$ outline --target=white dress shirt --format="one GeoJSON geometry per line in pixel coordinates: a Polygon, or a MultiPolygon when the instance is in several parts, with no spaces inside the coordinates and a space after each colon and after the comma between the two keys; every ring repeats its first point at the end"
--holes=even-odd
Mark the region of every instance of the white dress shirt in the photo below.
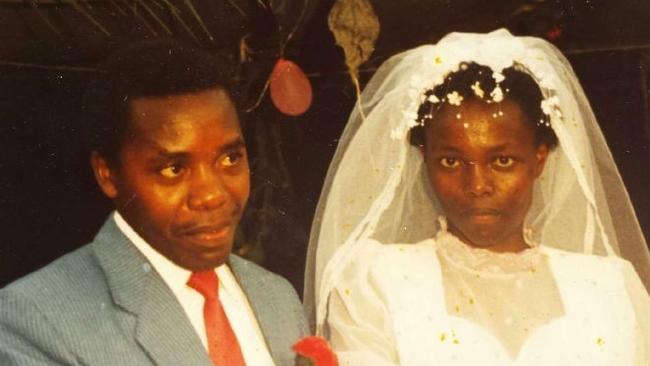
{"type": "MultiPolygon", "coordinates": [[[[224,264],[216,268],[215,271],[219,279],[219,298],[240,346],[246,365],[274,365],[256,318],[245,295],[228,266],[224,264]]],[[[207,351],[208,347],[203,313],[204,297],[186,284],[192,272],[177,265],[155,250],[138,234],[132,228],[116,210],[113,216],[116,224],[124,234],[148,260],[172,291],[185,311],[192,325],[207,351]]]]}

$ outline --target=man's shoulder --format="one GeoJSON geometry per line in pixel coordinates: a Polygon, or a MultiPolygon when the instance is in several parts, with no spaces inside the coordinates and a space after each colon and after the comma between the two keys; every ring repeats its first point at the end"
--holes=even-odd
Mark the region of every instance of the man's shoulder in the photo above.
{"type": "Polygon", "coordinates": [[[229,263],[231,268],[238,278],[239,277],[254,278],[262,282],[266,285],[280,288],[282,290],[290,291],[295,294],[293,286],[283,277],[270,271],[251,261],[234,254],[231,254],[229,258],[229,263]]]}
{"type": "Polygon", "coordinates": [[[229,260],[231,268],[244,292],[246,293],[252,306],[257,309],[258,314],[271,309],[284,309],[285,311],[292,310],[302,323],[304,319],[304,313],[300,299],[293,285],[283,277],[271,272],[252,262],[244,259],[235,255],[231,255],[229,260]]]}
{"type": "Polygon", "coordinates": [[[4,303],[12,303],[16,305],[29,302],[42,303],[43,299],[47,299],[48,306],[41,309],[45,312],[60,310],[73,303],[78,306],[87,302],[107,301],[101,295],[101,289],[106,287],[103,273],[90,244],[87,244],[57,259],[44,267],[17,280],[0,290],[0,306],[4,303]]]}
{"type": "Polygon", "coordinates": [[[271,351],[277,364],[292,364],[294,355],[290,350],[293,343],[308,333],[305,315],[299,298],[293,286],[284,278],[267,270],[252,262],[235,255],[231,255],[229,261],[230,266],[247,296],[250,304],[271,347],[271,351]]]}
{"type": "Polygon", "coordinates": [[[41,294],[56,291],[62,287],[69,288],[71,284],[79,283],[96,271],[97,264],[92,254],[92,249],[89,243],[75,250],[62,256],[43,267],[11,283],[1,290],[4,292],[19,292],[27,294],[34,292],[41,294]]]}

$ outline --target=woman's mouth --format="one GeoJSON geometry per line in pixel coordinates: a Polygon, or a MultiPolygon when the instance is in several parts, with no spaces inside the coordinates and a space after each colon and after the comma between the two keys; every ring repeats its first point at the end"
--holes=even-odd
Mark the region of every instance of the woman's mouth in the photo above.
{"type": "Polygon", "coordinates": [[[488,220],[493,220],[498,218],[501,216],[501,212],[499,210],[488,208],[473,208],[462,211],[463,216],[470,218],[473,220],[481,221],[488,220]]]}

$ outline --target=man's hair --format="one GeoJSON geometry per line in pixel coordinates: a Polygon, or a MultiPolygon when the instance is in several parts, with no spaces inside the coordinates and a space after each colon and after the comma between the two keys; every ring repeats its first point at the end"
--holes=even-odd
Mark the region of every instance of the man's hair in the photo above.
{"type": "MultiPolygon", "coordinates": [[[[492,68],[471,62],[461,64],[459,70],[448,75],[442,84],[436,86],[425,93],[425,100],[420,106],[418,112],[418,120],[419,124],[411,129],[409,138],[412,145],[419,146],[424,146],[424,124],[429,123],[434,119],[437,110],[447,103],[442,101],[447,98],[448,93],[456,92],[466,100],[486,100],[476,96],[475,88],[478,84],[487,98],[497,85],[494,79],[492,68]],[[434,96],[440,101],[435,103],[430,100],[429,96],[434,96]]],[[[543,95],[536,81],[527,73],[516,66],[512,66],[503,70],[504,79],[499,85],[503,92],[504,100],[509,100],[518,104],[535,134],[535,144],[545,144],[551,149],[555,148],[558,143],[557,137],[550,125],[548,116],[542,112],[541,105],[543,95]]]]}
{"type": "Polygon", "coordinates": [[[119,150],[129,126],[131,101],[139,97],[156,97],[180,95],[215,88],[220,88],[228,92],[234,103],[233,93],[234,67],[224,59],[190,45],[183,44],[173,39],[161,38],[147,40],[132,44],[119,50],[108,57],[97,69],[87,88],[82,106],[81,127],[86,145],[90,151],[96,151],[112,163],[117,163],[119,150]]]}

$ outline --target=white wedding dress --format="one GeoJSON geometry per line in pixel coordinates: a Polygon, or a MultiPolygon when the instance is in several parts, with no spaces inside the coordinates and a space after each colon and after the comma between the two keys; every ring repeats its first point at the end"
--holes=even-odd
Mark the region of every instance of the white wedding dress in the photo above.
{"type": "Polygon", "coordinates": [[[375,366],[388,365],[572,365],[650,366],[650,263],[650,254],[631,202],[595,116],[571,65],[553,45],[539,38],[513,36],[505,29],[485,34],[451,33],[434,45],[424,45],[398,54],[385,61],[367,84],[349,120],[332,160],[314,218],[307,260],[304,297],[306,308],[316,332],[329,338],[343,365],[375,366]],[[468,61],[489,67],[497,84],[506,68],[515,67],[528,73],[541,89],[543,99],[540,105],[560,143],[549,154],[542,175],[536,180],[532,200],[525,222],[527,243],[542,243],[518,253],[499,254],[467,246],[444,229],[444,212],[432,190],[421,150],[409,143],[409,131],[417,123],[418,111],[428,92],[468,61]]]}
{"type": "Polygon", "coordinates": [[[346,268],[330,296],[325,329],[342,365],[590,365],[650,365],[650,340],[640,335],[650,333],[650,298],[631,265],[618,257],[603,257],[572,253],[543,246],[533,247],[520,253],[499,254],[483,249],[471,248],[443,229],[432,239],[415,244],[381,244],[373,240],[357,243],[359,250],[346,268]]]}

